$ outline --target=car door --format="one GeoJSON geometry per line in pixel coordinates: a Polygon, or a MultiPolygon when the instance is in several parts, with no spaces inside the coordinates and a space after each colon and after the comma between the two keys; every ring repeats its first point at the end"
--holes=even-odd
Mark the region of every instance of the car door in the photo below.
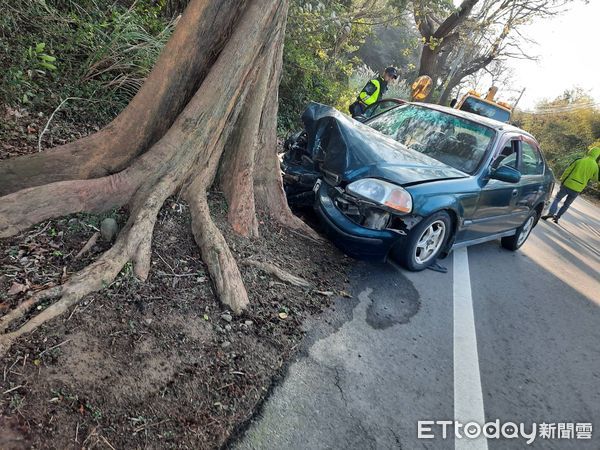
{"type": "MultiPolygon", "coordinates": [[[[484,185],[481,189],[474,212],[470,219],[465,221],[465,231],[464,240],[473,240],[504,232],[515,228],[520,225],[517,215],[516,207],[521,195],[521,185],[492,179],[488,179],[489,175],[481,181],[484,185]]],[[[518,169],[519,165],[521,146],[520,136],[513,136],[504,139],[499,146],[490,166],[491,171],[501,166],[506,165],[518,169]]]]}
{"type": "Polygon", "coordinates": [[[521,142],[521,155],[519,169],[522,175],[520,186],[521,192],[515,207],[515,212],[518,216],[519,223],[522,224],[526,219],[530,212],[539,202],[544,193],[545,164],[537,144],[534,140],[528,137],[524,136],[521,142]]]}

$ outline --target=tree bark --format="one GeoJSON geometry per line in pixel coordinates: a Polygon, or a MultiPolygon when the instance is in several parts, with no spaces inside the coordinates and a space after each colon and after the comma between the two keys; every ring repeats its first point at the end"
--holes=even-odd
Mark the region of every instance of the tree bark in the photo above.
{"type": "Polygon", "coordinates": [[[272,48],[258,70],[257,78],[251,87],[252,94],[244,104],[238,123],[227,144],[231,150],[224,155],[219,170],[219,181],[228,202],[228,219],[235,232],[246,237],[258,237],[258,221],[256,215],[254,184],[255,155],[260,144],[259,139],[260,134],[261,116],[268,94],[269,82],[276,52],[272,48]]]}
{"type": "Polygon", "coordinates": [[[458,84],[460,81],[459,79],[456,83],[455,78],[456,77],[452,77],[445,86],[440,97],[439,102],[440,105],[446,105],[449,103],[449,99],[451,94],[453,90],[458,84]]]}

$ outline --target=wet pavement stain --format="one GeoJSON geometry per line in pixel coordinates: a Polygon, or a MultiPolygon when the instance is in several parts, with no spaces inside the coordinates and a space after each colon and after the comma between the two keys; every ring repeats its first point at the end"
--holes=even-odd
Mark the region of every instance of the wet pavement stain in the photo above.
{"type": "Polygon", "coordinates": [[[397,324],[403,324],[408,323],[413,316],[419,311],[421,303],[419,295],[412,282],[401,273],[392,268],[391,271],[387,270],[381,274],[382,280],[377,286],[373,286],[372,291],[369,296],[371,303],[368,307],[366,320],[369,325],[375,329],[385,329],[397,324]]]}

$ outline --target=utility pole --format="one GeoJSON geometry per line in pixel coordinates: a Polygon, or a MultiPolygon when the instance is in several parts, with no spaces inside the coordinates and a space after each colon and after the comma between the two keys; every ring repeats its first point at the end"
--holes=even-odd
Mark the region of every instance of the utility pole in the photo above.
{"type": "Polygon", "coordinates": [[[519,96],[512,109],[515,111],[517,106],[519,103],[526,89],[527,88],[523,88],[519,96]]]}

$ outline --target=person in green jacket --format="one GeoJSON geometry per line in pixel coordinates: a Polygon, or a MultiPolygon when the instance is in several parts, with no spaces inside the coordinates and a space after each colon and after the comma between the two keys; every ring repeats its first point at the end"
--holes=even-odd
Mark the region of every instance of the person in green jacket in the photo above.
{"type": "Polygon", "coordinates": [[[568,209],[572,203],[587,185],[589,181],[599,181],[600,146],[596,146],[589,151],[586,157],[576,160],[568,167],[560,178],[561,186],[546,216],[542,216],[543,221],[552,218],[556,224],[560,218],[568,209]],[[566,197],[566,199],[557,214],[558,206],[561,200],[566,197]]]}

